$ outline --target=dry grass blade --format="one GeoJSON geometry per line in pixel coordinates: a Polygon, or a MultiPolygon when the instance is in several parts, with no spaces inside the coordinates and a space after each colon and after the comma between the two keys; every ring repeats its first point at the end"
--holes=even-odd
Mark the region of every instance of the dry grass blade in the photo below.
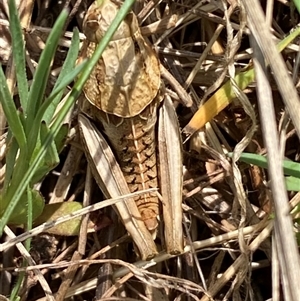
{"type": "Polygon", "coordinates": [[[158,189],[152,189],[144,192],[131,193],[127,195],[124,195],[95,204],[91,205],[65,216],[63,216],[53,221],[47,222],[33,229],[5,242],[0,245],[0,252],[4,251],[18,243],[46,231],[48,229],[67,221],[75,218],[98,210],[107,207],[105,206],[110,206],[122,201],[127,198],[131,198],[137,195],[149,192],[153,192],[158,189]]]}
{"type": "Polygon", "coordinates": [[[259,106],[261,114],[261,121],[264,132],[264,136],[266,147],[268,151],[269,165],[269,170],[274,201],[276,218],[275,219],[275,234],[277,247],[279,250],[279,259],[280,265],[284,272],[282,276],[283,278],[287,277],[286,281],[289,287],[286,287],[285,294],[286,300],[298,300],[300,296],[300,290],[291,288],[298,282],[300,274],[300,269],[294,268],[299,266],[298,263],[300,264],[298,250],[293,233],[293,228],[291,216],[289,214],[290,209],[284,183],[284,177],[282,167],[282,159],[281,154],[277,150],[279,143],[278,135],[276,135],[276,123],[271,91],[265,72],[264,65],[264,57],[259,55],[260,53],[256,43],[253,42],[255,71],[257,80],[257,87],[259,102],[259,106]],[[281,254],[287,254],[284,256],[281,254]]]}
{"type": "MultiPolygon", "coordinates": [[[[110,263],[116,265],[121,265],[122,267],[115,271],[113,276],[114,280],[121,278],[131,272],[140,276],[147,273],[144,270],[154,266],[168,259],[176,257],[165,252],[161,252],[157,257],[149,261],[139,261],[133,264],[134,265],[115,259],[93,260],[82,260],[71,262],[63,262],[56,264],[50,264],[38,265],[33,267],[21,268],[15,270],[18,271],[27,270],[29,271],[35,268],[60,268],[82,264],[89,264],[110,263]]],[[[247,237],[251,237],[263,229],[261,233],[253,241],[251,247],[254,251],[269,234],[273,227],[273,223],[269,221],[262,221],[259,225],[243,228],[243,234],[247,237]]],[[[202,249],[210,248],[224,242],[233,240],[238,238],[239,231],[232,231],[232,232],[201,241],[197,241],[193,242],[193,247],[196,251],[200,251],[202,249]]],[[[93,278],[76,285],[68,290],[66,297],[79,294],[94,289],[97,283],[97,279],[93,278]]],[[[191,252],[191,246],[186,246],[183,252],[191,252]]],[[[219,288],[223,286],[225,282],[221,279],[219,288]]],[[[237,268],[241,262],[238,262],[235,268],[237,268]]]]}
{"type": "Polygon", "coordinates": [[[161,188],[163,199],[163,212],[165,231],[164,230],[165,236],[167,252],[171,254],[180,254],[183,250],[182,208],[182,144],[177,119],[176,113],[170,98],[167,96],[160,111],[158,140],[159,154],[159,160],[162,167],[161,170],[161,188]]]}
{"type": "Polygon", "coordinates": [[[252,45],[254,50],[254,60],[257,83],[257,87],[261,120],[265,143],[268,152],[269,164],[269,170],[274,201],[276,218],[274,227],[279,260],[280,266],[282,270],[282,276],[285,280],[284,292],[286,300],[299,300],[300,296],[300,289],[297,285],[300,274],[300,269],[295,267],[300,267],[300,261],[297,247],[293,232],[293,226],[291,217],[289,213],[290,208],[288,204],[288,200],[286,190],[284,183],[284,177],[282,167],[282,159],[281,155],[277,150],[279,145],[279,141],[276,129],[275,110],[274,110],[271,90],[267,78],[264,63],[266,58],[274,72],[274,77],[278,85],[289,112],[300,137],[300,125],[299,116],[296,112],[300,112],[300,103],[293,84],[287,73],[287,69],[281,57],[277,52],[276,47],[269,34],[265,23],[262,16],[262,11],[258,2],[254,1],[251,5],[245,3],[248,16],[249,27],[253,33],[252,45]]]}
{"type": "MultiPolygon", "coordinates": [[[[35,269],[33,270],[39,282],[42,287],[48,301],[55,301],[56,299],[54,297],[50,287],[48,283],[41,272],[40,269],[35,269]]],[[[24,258],[26,258],[28,264],[34,266],[36,265],[36,263],[33,259],[29,253],[21,243],[17,243],[17,245],[16,245],[18,249],[24,258]]],[[[16,238],[13,232],[7,227],[6,226],[5,231],[6,233],[10,239],[16,238]]],[[[24,293],[27,294],[27,292],[24,293]]]]}
{"type": "Polygon", "coordinates": [[[284,101],[287,107],[287,109],[293,122],[300,139],[300,121],[299,117],[300,107],[300,103],[298,95],[291,78],[289,77],[287,68],[281,56],[278,52],[276,48],[275,42],[273,41],[264,18],[263,11],[259,3],[259,1],[255,0],[251,5],[248,1],[242,0],[243,3],[246,9],[248,20],[248,24],[262,52],[265,59],[269,62],[270,66],[273,71],[273,75],[279,88],[284,101]]]}

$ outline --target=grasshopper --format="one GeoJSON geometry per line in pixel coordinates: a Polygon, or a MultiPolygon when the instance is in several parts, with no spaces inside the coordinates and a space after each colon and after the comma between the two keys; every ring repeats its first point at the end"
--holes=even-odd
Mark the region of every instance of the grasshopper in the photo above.
{"type": "MultiPolygon", "coordinates": [[[[164,234],[167,252],[171,254],[180,254],[183,250],[182,211],[182,146],[176,113],[169,96],[162,97],[162,85],[158,58],[153,50],[142,37],[135,14],[131,11],[119,27],[90,76],[84,88],[85,99],[80,103],[79,126],[86,156],[96,181],[107,198],[115,197],[137,191],[160,187],[162,198],[161,203],[156,192],[146,192],[144,195],[125,200],[116,204],[115,208],[136,245],[142,259],[150,259],[158,253],[154,241],[160,218],[160,207],[163,212],[164,234]]],[[[84,32],[87,38],[83,46],[84,56],[90,57],[117,13],[120,5],[110,0],[94,1],[88,10],[83,24],[84,32]]]]}

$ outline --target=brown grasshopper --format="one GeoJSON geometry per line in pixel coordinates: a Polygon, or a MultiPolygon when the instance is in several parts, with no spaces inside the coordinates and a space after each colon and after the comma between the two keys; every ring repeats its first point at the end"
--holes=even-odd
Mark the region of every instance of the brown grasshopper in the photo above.
{"type": "MultiPolygon", "coordinates": [[[[135,14],[131,11],[119,27],[90,76],[84,88],[85,100],[80,104],[79,124],[86,155],[94,176],[96,180],[106,197],[115,197],[137,191],[160,187],[162,203],[155,192],[148,192],[143,195],[117,203],[115,207],[125,226],[139,250],[142,259],[152,258],[157,252],[154,240],[158,225],[161,206],[163,211],[164,231],[167,252],[173,254],[180,254],[183,250],[182,217],[182,147],[176,113],[169,97],[162,98],[161,91],[162,84],[160,76],[159,63],[155,53],[142,37],[135,14]],[[101,125],[96,127],[94,122],[101,125]]],[[[90,57],[114,18],[119,8],[118,4],[110,0],[103,0],[100,4],[96,1],[92,4],[87,13],[84,22],[84,32],[87,38],[83,47],[86,57],[90,57]]]]}

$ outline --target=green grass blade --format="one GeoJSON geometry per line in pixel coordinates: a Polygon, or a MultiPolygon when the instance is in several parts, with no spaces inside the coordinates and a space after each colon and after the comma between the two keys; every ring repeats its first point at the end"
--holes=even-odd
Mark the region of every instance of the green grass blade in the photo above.
{"type": "MultiPolygon", "coordinates": [[[[73,73],[74,67],[75,67],[76,59],[78,58],[80,42],[79,37],[79,32],[77,28],[73,32],[73,36],[71,41],[71,45],[66,58],[56,82],[54,87],[53,92],[58,88],[59,92],[51,102],[50,106],[47,109],[43,118],[43,119],[48,125],[52,118],[58,104],[63,94],[63,89],[70,83],[71,83],[78,74],[77,71],[73,73]]],[[[82,66],[77,70],[81,70],[83,66],[82,66]]]]}
{"type": "MultiPolygon", "coordinates": [[[[78,66],[68,74],[65,77],[51,94],[41,106],[38,111],[33,123],[33,124],[37,124],[41,125],[42,119],[43,121],[46,115],[47,122],[49,120],[50,123],[50,114],[54,115],[53,114],[52,112],[47,112],[47,110],[51,105],[53,109],[52,103],[58,96],[60,97],[67,85],[71,83],[77,76],[80,73],[84,66],[87,62],[85,62],[78,66]]],[[[32,153],[35,147],[37,140],[38,135],[39,133],[35,131],[33,131],[29,134],[28,141],[29,148],[28,153],[32,153]]]]}
{"type": "MultiPolygon", "coordinates": [[[[52,103],[66,87],[67,85],[71,83],[74,79],[81,71],[84,67],[87,62],[85,62],[78,66],[67,75],[65,77],[60,83],[55,90],[50,95],[43,103],[39,109],[33,122],[33,124],[36,124],[40,126],[43,119],[44,121],[45,114],[47,115],[47,110],[51,105],[52,103]]],[[[34,148],[36,144],[37,138],[39,133],[36,131],[31,131],[28,138],[29,152],[30,153],[32,153],[34,148]]],[[[48,121],[49,116],[47,116],[47,121],[48,121]]]]}
{"type": "MultiPolygon", "coordinates": [[[[33,221],[33,200],[32,191],[28,185],[27,188],[27,225],[26,230],[29,231],[32,229],[33,221]]],[[[32,239],[27,239],[25,243],[26,249],[29,250],[30,248],[30,240],[32,239]]]]}
{"type": "Polygon", "coordinates": [[[300,191],[300,178],[298,178],[290,176],[291,177],[285,177],[286,189],[289,191],[300,191]]]}
{"type": "Polygon", "coordinates": [[[39,192],[29,187],[28,187],[22,196],[20,202],[22,206],[19,207],[18,210],[15,210],[9,219],[9,224],[14,225],[25,225],[25,228],[28,223],[29,216],[28,209],[29,203],[32,202],[32,207],[30,211],[32,213],[30,213],[32,220],[34,220],[39,216],[42,214],[45,205],[45,201],[44,200],[39,192]]]}
{"type": "MultiPolygon", "coordinates": [[[[45,156],[41,164],[37,170],[36,170],[31,182],[30,183],[30,187],[32,187],[36,182],[37,184],[37,180],[41,179],[51,170],[59,163],[59,157],[55,143],[53,142],[47,149],[46,155],[45,156]]],[[[36,155],[41,147],[41,141],[43,141],[45,137],[48,133],[49,129],[46,123],[44,122],[43,121],[41,125],[40,136],[37,141],[36,147],[32,156],[30,164],[34,159],[36,155]]]]}
{"type": "Polygon", "coordinates": [[[21,120],[14,102],[11,96],[6,82],[6,78],[2,68],[0,68],[0,101],[10,129],[13,135],[16,139],[19,145],[20,149],[22,149],[26,148],[27,141],[21,120]]]}
{"type": "MultiPolygon", "coordinates": [[[[9,297],[9,300],[12,301],[18,301],[20,300],[20,296],[19,298],[18,293],[20,289],[23,282],[24,276],[25,276],[25,272],[21,271],[18,275],[18,277],[16,282],[13,287],[11,294],[9,297]]],[[[24,259],[22,265],[22,266],[26,266],[24,264],[24,259]]]]}
{"type": "MultiPolygon", "coordinates": [[[[18,211],[17,205],[30,181],[28,181],[22,188],[20,182],[24,180],[24,176],[29,167],[30,158],[35,148],[40,129],[40,123],[36,124],[34,118],[44,95],[46,83],[50,70],[51,61],[54,54],[66,19],[68,15],[66,11],[63,11],[54,26],[50,34],[44,50],[41,55],[40,64],[37,69],[29,95],[28,104],[28,114],[25,120],[25,131],[24,130],[11,95],[10,97],[2,67],[0,71],[0,99],[2,102],[4,112],[8,120],[9,126],[19,145],[20,149],[19,156],[14,168],[11,180],[5,194],[3,196],[1,203],[1,208],[4,212],[0,221],[0,236],[2,235],[3,229],[7,223],[14,210],[18,211]],[[30,133],[31,139],[30,144],[27,143],[25,133],[30,133]]],[[[32,179],[33,174],[29,175],[32,179]]],[[[38,169],[37,165],[34,169],[38,169]]]]}
{"type": "MultiPolygon", "coordinates": [[[[42,161],[42,163],[35,172],[33,177],[30,183],[30,187],[31,187],[35,184],[40,181],[52,170],[59,164],[59,158],[58,153],[63,149],[64,145],[64,143],[69,132],[69,128],[67,124],[63,124],[59,132],[55,139],[56,139],[54,144],[53,142],[48,149],[47,153],[42,161]]],[[[47,131],[46,135],[43,136],[43,131],[41,131],[41,140],[43,141],[45,137],[48,133],[50,131],[47,131]]],[[[32,160],[34,160],[35,156],[33,156],[32,160]]],[[[36,152],[37,154],[39,149],[39,147],[36,152]]],[[[46,126],[45,122],[44,125],[46,126]]]]}
{"type": "Polygon", "coordinates": [[[300,12],[300,0],[293,0],[294,3],[298,11],[299,14],[300,12]]]}
{"type": "MultiPolygon", "coordinates": [[[[1,203],[1,212],[0,212],[3,216],[2,215],[1,220],[5,221],[5,225],[14,211],[15,206],[17,205],[17,201],[16,200],[12,198],[12,196],[17,188],[23,177],[27,169],[28,169],[29,163],[27,156],[27,152],[20,151],[15,165],[13,169],[13,172],[11,180],[5,194],[2,196],[1,203]],[[9,206],[11,208],[8,210],[9,206]]],[[[27,184],[24,188],[23,186],[22,194],[26,188],[27,184]]],[[[20,199],[21,197],[23,195],[20,195],[20,199]]],[[[0,233],[0,237],[1,235],[3,233],[0,233]]]]}
{"type": "Polygon", "coordinates": [[[13,51],[12,51],[15,67],[16,65],[16,72],[18,92],[20,98],[20,102],[26,116],[27,109],[28,91],[28,85],[26,73],[25,49],[24,43],[20,21],[18,16],[18,12],[16,6],[15,1],[9,1],[9,9],[10,21],[9,23],[12,40],[12,47],[13,51]]]}
{"type": "Polygon", "coordinates": [[[51,101],[68,85],[80,74],[86,65],[88,61],[86,60],[81,63],[81,64],[77,66],[65,76],[55,88],[56,89],[53,89],[49,97],[46,101],[51,101]]]}
{"type": "Polygon", "coordinates": [[[6,140],[6,145],[8,146],[7,153],[5,157],[6,162],[5,175],[4,183],[2,193],[4,194],[6,191],[9,185],[14,169],[16,163],[17,153],[19,149],[18,144],[14,136],[13,138],[9,129],[9,131],[6,140]]]}
{"type": "Polygon", "coordinates": [[[278,47],[279,52],[281,52],[296,38],[300,35],[300,27],[296,27],[295,30],[294,30],[287,36],[277,44],[277,49],[278,47]]]}
{"type": "MultiPolygon", "coordinates": [[[[68,15],[67,11],[63,10],[59,16],[52,29],[47,40],[45,48],[42,53],[39,62],[38,66],[34,75],[32,85],[30,89],[28,103],[28,111],[26,127],[26,131],[27,135],[33,130],[38,133],[39,129],[39,124],[32,124],[32,122],[35,118],[36,114],[42,103],[44,98],[46,86],[50,71],[51,62],[54,56],[58,43],[60,37],[66,20],[68,15]]],[[[35,136],[37,137],[37,133],[35,136]]]]}
{"type": "MultiPolygon", "coordinates": [[[[256,154],[250,153],[242,153],[242,154],[239,159],[240,160],[246,163],[256,165],[263,168],[267,169],[268,167],[267,158],[264,156],[256,154]]],[[[300,178],[300,163],[295,162],[287,160],[283,160],[283,167],[284,173],[285,175],[289,175],[298,178],[300,178]]],[[[228,156],[232,157],[232,153],[228,153],[228,156]]]]}

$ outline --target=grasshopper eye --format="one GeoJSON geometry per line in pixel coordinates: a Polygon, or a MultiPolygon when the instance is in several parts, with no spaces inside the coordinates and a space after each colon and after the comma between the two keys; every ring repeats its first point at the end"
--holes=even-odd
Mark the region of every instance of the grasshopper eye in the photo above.
{"type": "Polygon", "coordinates": [[[95,13],[91,13],[86,16],[86,17],[83,24],[83,31],[88,40],[95,43],[99,42],[98,37],[99,33],[98,32],[100,27],[99,24],[100,20],[101,22],[101,17],[97,16],[95,13]]]}
{"type": "Polygon", "coordinates": [[[87,17],[84,23],[84,28],[85,26],[86,30],[90,30],[95,31],[99,28],[99,23],[98,16],[94,13],[90,13],[87,17]]]}

